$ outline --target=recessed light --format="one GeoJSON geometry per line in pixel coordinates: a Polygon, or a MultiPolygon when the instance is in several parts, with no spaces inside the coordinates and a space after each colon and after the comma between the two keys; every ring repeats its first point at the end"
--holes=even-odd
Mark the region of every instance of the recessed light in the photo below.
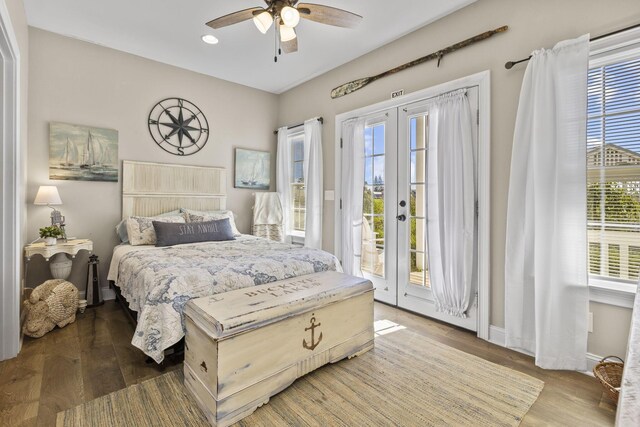
{"type": "Polygon", "coordinates": [[[206,34],[201,37],[203,41],[204,42],[208,44],[217,44],[219,41],[216,37],[210,34],[206,34]]]}

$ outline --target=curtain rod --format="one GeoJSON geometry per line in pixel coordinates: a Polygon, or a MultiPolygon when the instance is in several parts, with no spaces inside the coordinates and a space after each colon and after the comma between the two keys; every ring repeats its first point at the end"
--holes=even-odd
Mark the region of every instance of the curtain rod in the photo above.
{"type": "MultiPolygon", "coordinates": [[[[288,126],[287,129],[291,129],[302,126],[305,124],[303,123],[299,123],[301,124],[291,125],[293,126],[288,126]]],[[[320,117],[316,118],[322,125],[324,121],[323,117],[320,117]]],[[[278,134],[278,130],[275,130],[274,133],[275,134],[277,135],[278,134]]]]}
{"type": "MultiPolygon", "coordinates": [[[[603,38],[624,32],[633,29],[640,27],[640,23],[634,25],[617,30],[595,37],[590,39],[592,42],[603,38]]],[[[511,69],[515,65],[519,63],[525,62],[531,59],[531,55],[526,58],[515,61],[509,61],[505,63],[505,69],[511,69]]]]}

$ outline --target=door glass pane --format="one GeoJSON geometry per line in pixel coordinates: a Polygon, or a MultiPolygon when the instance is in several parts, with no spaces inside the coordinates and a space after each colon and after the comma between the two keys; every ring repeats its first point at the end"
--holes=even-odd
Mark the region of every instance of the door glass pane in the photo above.
{"type": "Polygon", "coordinates": [[[423,286],[425,285],[426,257],[424,252],[416,251],[411,251],[409,261],[410,259],[410,270],[409,279],[410,283],[417,285],[423,286]]]}
{"type": "Polygon", "coordinates": [[[410,269],[409,282],[416,285],[429,287],[429,278],[427,256],[426,203],[426,175],[427,119],[426,115],[410,118],[409,125],[409,175],[409,197],[410,195],[408,220],[409,230],[409,255],[410,269]]]}
{"type": "Polygon", "coordinates": [[[426,206],[425,199],[426,195],[425,190],[425,184],[415,184],[410,186],[410,215],[413,217],[425,217],[425,210],[426,206]]]}
{"type": "Polygon", "coordinates": [[[361,258],[361,267],[363,271],[383,278],[385,274],[385,238],[384,234],[385,226],[385,124],[377,124],[365,127],[365,185],[363,191],[363,218],[361,258]]]}
{"type": "Polygon", "coordinates": [[[410,118],[410,146],[411,150],[422,149],[426,148],[426,131],[425,124],[427,123],[426,119],[426,115],[422,116],[410,118]]]}

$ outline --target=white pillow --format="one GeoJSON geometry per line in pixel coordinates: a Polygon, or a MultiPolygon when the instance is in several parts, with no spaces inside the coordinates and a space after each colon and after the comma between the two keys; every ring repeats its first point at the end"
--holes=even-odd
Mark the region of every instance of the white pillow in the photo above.
{"type": "Polygon", "coordinates": [[[199,222],[217,220],[228,218],[233,232],[234,236],[240,236],[241,234],[238,230],[235,224],[234,218],[234,214],[231,210],[208,211],[198,211],[187,209],[182,209],[182,212],[186,214],[186,218],[187,222],[199,222]]]}
{"type": "Polygon", "coordinates": [[[156,235],[153,225],[153,221],[173,223],[186,223],[185,219],[181,214],[176,216],[154,217],[140,217],[134,216],[127,218],[126,225],[130,245],[156,245],[156,235]]]}
{"type": "MultiPolygon", "coordinates": [[[[126,222],[127,217],[119,222],[116,226],[116,232],[122,243],[128,243],[129,241],[126,222]]],[[[180,208],[169,212],[154,216],[154,217],[158,217],[177,216],[181,214],[180,208]]]]}

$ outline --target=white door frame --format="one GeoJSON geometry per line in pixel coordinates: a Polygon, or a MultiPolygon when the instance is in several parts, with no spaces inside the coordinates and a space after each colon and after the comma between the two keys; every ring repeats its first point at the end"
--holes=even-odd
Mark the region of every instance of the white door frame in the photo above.
{"type": "Polygon", "coordinates": [[[342,155],[340,145],[342,126],[343,122],[352,118],[368,115],[391,108],[396,108],[458,89],[471,86],[479,86],[478,162],[478,317],[477,336],[485,340],[489,340],[490,288],[490,114],[490,71],[486,70],[475,74],[372,105],[364,107],[348,112],[336,115],[335,120],[335,183],[336,205],[334,217],[334,253],[341,260],[341,245],[342,241],[340,204],[341,198],[341,175],[342,155]]]}
{"type": "Polygon", "coordinates": [[[20,117],[20,55],[17,41],[6,5],[3,0],[0,4],[0,79],[2,86],[2,93],[0,105],[0,162],[2,169],[0,173],[0,186],[2,190],[2,198],[0,208],[0,360],[16,357],[20,349],[20,303],[22,206],[23,202],[21,160],[20,117]]]}

